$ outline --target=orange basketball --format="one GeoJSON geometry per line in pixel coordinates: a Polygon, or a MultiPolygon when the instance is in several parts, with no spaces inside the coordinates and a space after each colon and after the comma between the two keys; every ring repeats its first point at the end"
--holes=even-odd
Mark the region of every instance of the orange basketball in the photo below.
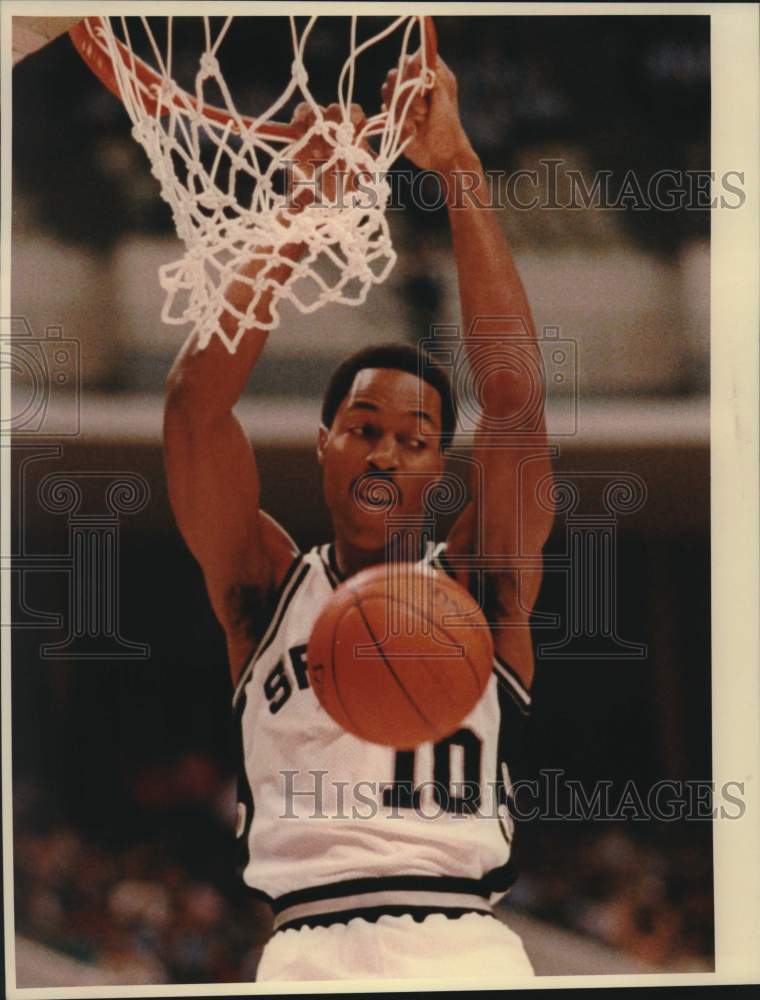
{"type": "Polygon", "coordinates": [[[491,632],[478,604],[467,591],[443,573],[407,563],[394,563],[365,569],[341,585],[318,617],[311,634],[307,652],[310,683],[324,709],[346,730],[369,741],[405,750],[450,735],[478,702],[491,675],[493,656],[491,632]]]}

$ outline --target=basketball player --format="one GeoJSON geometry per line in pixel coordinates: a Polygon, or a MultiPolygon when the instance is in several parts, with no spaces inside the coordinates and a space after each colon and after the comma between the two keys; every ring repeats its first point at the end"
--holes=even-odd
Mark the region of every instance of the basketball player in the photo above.
{"type": "MultiPolygon", "coordinates": [[[[268,338],[265,329],[248,330],[234,356],[215,338],[201,351],[192,335],[181,351],[168,378],[165,415],[165,456],[171,502],[179,528],[203,570],[211,604],[225,631],[243,759],[238,828],[245,882],[274,908],[276,930],[260,958],[258,980],[451,977],[496,977],[506,984],[533,971],[518,937],[493,915],[492,906],[511,886],[511,820],[505,808],[510,763],[529,708],[534,665],[528,619],[541,583],[540,558],[552,517],[536,500],[538,482],[550,475],[540,386],[530,374],[541,368],[528,302],[494,210],[488,207],[485,175],[459,120],[455,77],[439,57],[434,90],[409,108],[407,156],[420,167],[438,172],[449,190],[449,213],[466,343],[473,369],[488,373],[479,388],[483,417],[472,452],[471,496],[444,544],[421,544],[413,556],[451,574],[481,600],[495,641],[494,672],[481,700],[449,739],[405,752],[369,743],[344,732],[321,708],[309,685],[305,653],[312,625],[338,583],[365,567],[403,554],[387,551],[387,504],[371,502],[372,489],[380,485],[394,492],[394,519],[420,515],[426,490],[440,479],[456,416],[446,373],[430,365],[421,370],[416,350],[400,345],[371,348],[341,364],[327,390],[315,448],[335,540],[303,554],[281,526],[259,507],[260,487],[255,458],[233,410],[268,338]],[[507,441],[488,435],[498,425],[511,427],[507,441]]],[[[248,286],[236,280],[226,292],[227,301],[244,311],[251,298],[248,286]]],[[[249,276],[266,266],[278,281],[286,279],[289,264],[255,261],[244,270],[249,276]]],[[[327,158],[316,139],[304,152],[303,163],[327,158]]],[[[385,102],[399,82],[395,70],[382,88],[385,102]]],[[[220,320],[232,336],[238,321],[227,311],[220,320]]],[[[310,111],[301,106],[293,120],[307,128],[310,111]]],[[[284,253],[295,262],[304,249],[294,242],[284,253]]],[[[267,320],[270,299],[258,304],[257,318],[267,320]]],[[[325,189],[337,179],[329,173],[320,179],[325,189]]]]}

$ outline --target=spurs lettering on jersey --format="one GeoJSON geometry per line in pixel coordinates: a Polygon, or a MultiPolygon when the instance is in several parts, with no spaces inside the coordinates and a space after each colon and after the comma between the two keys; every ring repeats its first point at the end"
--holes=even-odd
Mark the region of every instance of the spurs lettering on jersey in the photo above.
{"type": "MultiPolygon", "coordinates": [[[[393,887],[392,898],[398,899],[400,880],[428,902],[440,886],[452,907],[458,889],[481,897],[486,907],[508,889],[514,877],[510,860],[512,826],[507,811],[505,776],[530,706],[530,697],[510,669],[498,659],[484,695],[456,732],[440,742],[423,744],[413,751],[398,751],[361,740],[344,731],[321,707],[309,684],[306,653],[311,627],[339,581],[332,546],[322,546],[296,558],[282,586],[270,625],[238,683],[233,702],[239,727],[241,758],[238,833],[244,881],[273,902],[316,887],[361,881],[363,891],[372,883],[374,898],[381,904],[384,886],[393,887]]],[[[424,561],[445,570],[445,545],[429,546],[424,561]]]]}

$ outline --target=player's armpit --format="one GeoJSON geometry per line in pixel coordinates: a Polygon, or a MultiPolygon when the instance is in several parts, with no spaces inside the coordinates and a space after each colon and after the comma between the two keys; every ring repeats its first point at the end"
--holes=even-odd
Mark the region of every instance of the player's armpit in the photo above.
{"type": "Polygon", "coordinates": [[[527,689],[531,687],[534,671],[534,658],[530,619],[541,587],[542,573],[538,559],[504,559],[505,566],[493,569],[493,560],[475,557],[468,553],[475,519],[475,505],[470,503],[447,539],[446,558],[448,567],[459,583],[464,586],[478,599],[491,630],[495,653],[512,668],[527,689]],[[534,568],[520,568],[521,562],[533,564],[534,568]]]}
{"type": "Polygon", "coordinates": [[[297,544],[280,524],[266,512],[259,510],[258,515],[260,536],[263,553],[262,563],[268,567],[268,574],[263,578],[257,573],[243,574],[229,585],[224,595],[225,612],[229,625],[228,632],[242,635],[246,640],[257,641],[269,625],[273,606],[273,599],[277,593],[284,577],[298,554],[297,544]]]}
{"type": "Polygon", "coordinates": [[[164,421],[164,453],[170,501],[180,532],[202,568],[211,604],[230,641],[252,644],[249,623],[241,624],[240,595],[260,594],[262,601],[292,560],[295,548],[291,539],[273,520],[259,511],[259,477],[253,452],[241,426],[231,411],[210,415],[192,405],[192,398],[183,398],[181,391],[168,389],[164,421]]]}
{"type": "Polygon", "coordinates": [[[531,614],[541,588],[542,574],[541,568],[501,572],[497,574],[485,574],[482,583],[484,612],[488,621],[492,624],[492,634],[495,652],[518,676],[527,690],[531,688],[534,671],[534,659],[533,642],[530,625],[531,614]]]}
{"type": "Polygon", "coordinates": [[[527,692],[531,691],[534,677],[535,665],[533,642],[531,635],[529,617],[511,623],[511,627],[493,631],[494,651],[502,662],[508,664],[525,688],[527,692]]]}
{"type": "Polygon", "coordinates": [[[258,516],[263,545],[271,571],[268,583],[238,581],[231,585],[224,596],[225,629],[229,664],[234,684],[271,623],[281,586],[298,554],[296,543],[285,530],[267,512],[259,511],[258,516]]]}

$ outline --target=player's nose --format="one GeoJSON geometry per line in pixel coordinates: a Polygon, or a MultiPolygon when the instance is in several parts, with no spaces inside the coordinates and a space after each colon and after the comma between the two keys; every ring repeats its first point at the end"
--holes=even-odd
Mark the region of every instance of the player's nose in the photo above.
{"type": "Polygon", "coordinates": [[[383,435],[377,442],[367,458],[368,465],[373,469],[386,472],[393,471],[397,466],[398,457],[397,450],[397,444],[393,435],[383,435]]]}

